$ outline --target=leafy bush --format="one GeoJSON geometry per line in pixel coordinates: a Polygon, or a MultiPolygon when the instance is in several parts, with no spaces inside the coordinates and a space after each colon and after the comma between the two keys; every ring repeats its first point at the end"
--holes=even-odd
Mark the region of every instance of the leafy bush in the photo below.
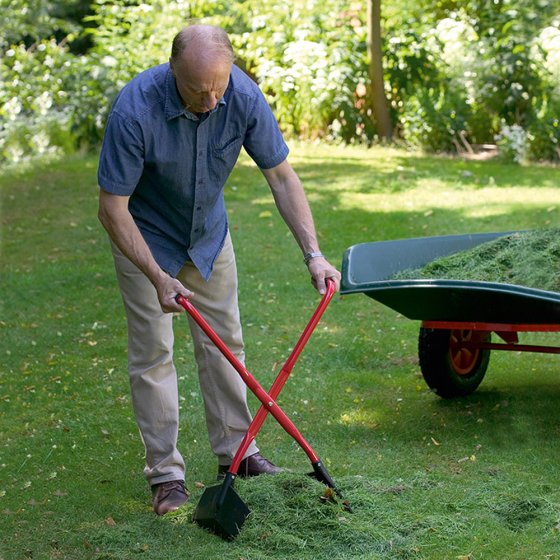
{"type": "Polygon", "coordinates": [[[468,46],[476,37],[473,28],[460,20],[444,18],[433,28],[419,29],[416,34],[408,34],[399,29],[389,38],[386,52],[388,79],[392,86],[391,101],[400,124],[402,137],[409,143],[429,151],[444,152],[454,151],[459,134],[469,129],[469,121],[472,115],[471,104],[475,88],[473,80],[476,56],[468,46]]]}
{"type": "Polygon", "coordinates": [[[429,150],[452,151],[458,133],[466,135],[472,143],[489,143],[497,141],[504,160],[519,162],[525,158],[558,160],[558,109],[560,86],[560,33],[555,26],[545,27],[539,34],[537,25],[540,20],[523,1],[518,9],[506,9],[511,2],[505,2],[501,10],[497,8],[483,15],[468,13],[463,9],[438,20],[432,28],[428,27],[415,37],[415,43],[423,45],[423,49],[408,46],[405,41],[399,41],[400,53],[387,56],[398,61],[388,64],[388,74],[400,97],[398,112],[405,140],[429,150]],[[419,74],[425,74],[423,85],[411,68],[420,68],[419,74]],[[398,74],[405,68],[404,79],[398,74]]]}
{"type": "Polygon", "coordinates": [[[418,111],[422,104],[420,100],[416,98],[416,94],[426,89],[431,90],[439,87],[440,77],[435,63],[433,54],[426,48],[426,36],[421,30],[415,31],[407,29],[388,27],[383,54],[386,77],[386,92],[394,127],[397,126],[397,133],[406,138],[413,144],[421,143],[418,138],[409,138],[404,131],[407,127],[407,120],[409,125],[407,130],[418,129],[423,126],[418,120],[418,111]]]}
{"type": "Polygon", "coordinates": [[[412,96],[405,102],[401,120],[405,139],[412,144],[432,152],[448,152],[453,150],[459,134],[466,129],[466,116],[468,112],[465,101],[459,95],[453,96],[442,89],[425,89],[412,96]]]}
{"type": "Polygon", "coordinates": [[[265,92],[283,129],[292,134],[306,138],[318,137],[348,141],[367,141],[373,134],[372,123],[364,99],[367,80],[366,49],[366,31],[361,12],[338,0],[310,0],[279,4],[271,0],[265,0],[258,3],[238,3],[231,12],[238,15],[233,27],[232,38],[238,54],[247,71],[255,77],[265,92]]]}
{"type": "Polygon", "coordinates": [[[222,5],[218,2],[203,3],[155,1],[150,4],[133,4],[125,0],[119,3],[98,2],[94,16],[88,18],[89,30],[95,40],[95,46],[85,55],[72,55],[66,41],[42,40],[27,47],[22,43],[7,50],[0,60],[0,70],[4,78],[4,87],[0,92],[0,161],[18,162],[40,156],[96,147],[101,140],[105,122],[112,102],[118,91],[138,72],[168,59],[172,37],[190,18],[219,10],[222,5]]]}
{"type": "Polygon", "coordinates": [[[533,99],[532,119],[528,126],[528,156],[532,159],[537,160],[560,161],[560,22],[556,22],[555,25],[544,27],[532,43],[531,50],[531,57],[535,68],[542,80],[543,93],[540,99],[533,99]]]}
{"type": "Polygon", "coordinates": [[[70,18],[65,17],[72,8],[72,4],[77,4],[81,0],[76,0],[62,3],[55,0],[5,0],[0,3],[2,11],[2,18],[0,18],[0,47],[4,52],[12,46],[22,44],[28,46],[52,38],[56,35],[66,36],[69,32],[77,32],[78,26],[70,18]]]}
{"type": "Polygon", "coordinates": [[[4,86],[0,91],[0,160],[18,162],[33,156],[58,154],[68,149],[72,144],[72,138],[68,134],[72,116],[68,104],[71,93],[68,82],[68,70],[72,65],[73,59],[64,47],[56,44],[54,40],[40,42],[28,50],[23,44],[10,48],[0,60],[0,72],[4,77],[4,86]]]}
{"type": "MultiPolygon", "coordinates": [[[[299,137],[334,141],[371,143],[376,137],[369,96],[366,15],[363,5],[339,0],[293,0],[289,3],[212,0],[175,1],[165,0],[96,0],[88,9],[84,0],[65,3],[60,0],[10,1],[2,25],[0,68],[4,81],[0,96],[0,161],[14,161],[98,145],[112,100],[121,87],[140,71],[168,59],[172,36],[191,19],[222,25],[229,31],[241,66],[260,83],[285,133],[299,137]],[[68,13],[87,13],[82,34],[68,13]],[[77,36],[81,45],[92,45],[86,52],[71,47],[77,36]],[[68,40],[60,38],[62,33],[71,33],[68,40]],[[37,14],[35,27],[31,12],[37,14]]],[[[452,0],[432,6],[427,0],[418,0],[403,21],[402,11],[386,5],[387,16],[382,26],[386,93],[397,138],[431,151],[455,151],[458,134],[477,144],[493,142],[497,134],[505,156],[518,161],[522,155],[534,160],[559,160],[560,70],[560,22],[553,19],[554,0],[521,0],[482,0],[467,4],[452,0]],[[511,130],[524,130],[524,146],[512,144],[511,130]]]]}
{"type": "Polygon", "coordinates": [[[72,130],[80,146],[95,146],[100,142],[105,122],[113,100],[122,87],[138,73],[150,67],[166,61],[169,57],[172,38],[192,14],[193,3],[156,0],[148,4],[136,4],[124,0],[120,2],[100,2],[95,5],[95,14],[87,19],[89,26],[87,32],[93,36],[94,46],[74,67],[76,79],[75,86],[75,97],[71,100],[72,130]]]}
{"type": "Polygon", "coordinates": [[[532,160],[539,161],[543,161],[560,162],[560,97],[555,97],[544,101],[535,112],[535,117],[529,125],[527,132],[527,157],[532,160]]]}

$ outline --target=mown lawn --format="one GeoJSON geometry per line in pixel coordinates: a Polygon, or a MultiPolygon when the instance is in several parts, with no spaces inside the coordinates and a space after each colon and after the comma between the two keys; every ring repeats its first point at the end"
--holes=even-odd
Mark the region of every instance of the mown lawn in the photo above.
{"type": "MultiPolygon", "coordinates": [[[[418,324],[360,294],[334,298],[280,398],[281,404],[322,458],[355,511],[349,515],[340,504],[320,501],[324,487],[300,475],[310,470],[307,458],[272,419],[268,419],[257,439],[264,454],[292,471],[279,477],[236,482],[237,491],[253,511],[236,542],[226,543],[191,523],[190,516],[205,486],[214,483],[216,465],[207,442],[201,402],[185,316],[176,316],[176,354],[181,395],[181,447],[188,462],[187,483],[192,493],[191,502],[177,514],[159,519],[151,512],[148,489],[142,477],[143,451],[131,410],[126,369],[126,329],[106,237],[97,221],[96,159],[79,158],[2,174],[2,260],[0,336],[0,559],[266,559],[560,559],[560,382],[557,355],[494,352],[486,379],[471,397],[444,402],[428,390],[419,373],[417,351],[418,324]]],[[[338,265],[347,246],[366,241],[542,227],[560,223],[560,169],[548,167],[520,167],[488,162],[467,162],[393,150],[294,145],[290,159],[303,180],[314,211],[323,251],[338,265]]],[[[240,302],[250,369],[267,388],[317,303],[298,249],[278,216],[261,173],[244,157],[227,184],[226,193],[240,276],[240,302]]],[[[543,343],[558,344],[558,334],[528,335],[543,343]]]]}

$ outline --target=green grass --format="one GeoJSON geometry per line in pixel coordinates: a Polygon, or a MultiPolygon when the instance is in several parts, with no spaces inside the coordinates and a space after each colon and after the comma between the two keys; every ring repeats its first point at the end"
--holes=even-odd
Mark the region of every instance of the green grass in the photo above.
{"type": "MultiPolygon", "coordinates": [[[[417,325],[362,295],[335,297],[279,399],[284,408],[321,457],[355,512],[349,515],[340,503],[322,502],[323,486],[300,475],[310,470],[307,458],[273,420],[268,419],[257,439],[264,454],[292,471],[276,479],[237,480],[236,490],[253,511],[236,542],[227,543],[193,525],[189,518],[205,486],[213,483],[217,466],[207,443],[202,407],[185,316],[176,316],[176,352],[181,398],[181,448],[188,462],[187,482],[193,499],[176,514],[159,519],[151,511],[148,488],[142,477],[143,450],[132,414],[126,369],[126,328],[106,236],[96,220],[97,196],[95,158],[74,158],[58,163],[5,173],[0,179],[2,194],[2,274],[0,332],[0,559],[93,560],[215,558],[238,559],[560,559],[560,382],[556,355],[494,352],[486,379],[471,397],[445,402],[429,392],[419,373],[417,361],[417,325]]],[[[315,215],[323,251],[338,264],[346,247],[360,242],[444,234],[552,227],[559,223],[560,170],[548,167],[522,167],[430,157],[387,149],[341,148],[297,145],[290,159],[304,181],[315,215]]],[[[317,303],[299,252],[279,218],[262,175],[244,157],[227,185],[226,194],[240,275],[240,301],[250,371],[268,387],[317,303]]],[[[557,334],[527,335],[555,345],[557,334]]]]}

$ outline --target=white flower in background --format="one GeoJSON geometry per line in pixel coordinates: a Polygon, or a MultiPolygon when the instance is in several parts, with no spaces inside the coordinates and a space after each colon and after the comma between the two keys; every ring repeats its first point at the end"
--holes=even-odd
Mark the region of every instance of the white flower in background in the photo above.
{"type": "Polygon", "coordinates": [[[50,142],[50,136],[44,131],[39,131],[33,135],[32,140],[32,144],[34,148],[36,153],[40,155],[45,154],[49,150],[50,142]]]}
{"type": "Polygon", "coordinates": [[[444,18],[438,22],[437,26],[431,30],[427,39],[428,50],[435,53],[447,64],[450,77],[456,82],[458,87],[464,88],[467,92],[469,102],[473,102],[476,97],[476,78],[483,65],[488,63],[478,56],[479,52],[483,52],[484,48],[475,30],[471,24],[460,19],[444,18]]]}
{"type": "Polygon", "coordinates": [[[22,105],[20,101],[17,97],[13,97],[5,103],[4,107],[2,112],[4,117],[9,121],[16,121],[18,114],[20,114],[22,109],[22,105]]]}
{"type": "Polygon", "coordinates": [[[510,125],[502,124],[499,134],[494,137],[500,150],[505,157],[519,164],[524,158],[527,146],[527,132],[520,126],[516,124],[510,125]]]}
{"type": "Polygon", "coordinates": [[[306,82],[310,83],[311,88],[317,90],[322,87],[325,81],[325,70],[328,66],[327,55],[327,50],[324,44],[305,40],[300,40],[289,44],[286,48],[283,56],[286,67],[286,73],[292,76],[294,82],[306,82]]]}
{"type": "Polygon", "coordinates": [[[24,151],[20,145],[16,144],[17,145],[11,145],[7,146],[6,150],[7,158],[12,162],[17,163],[23,160],[24,151]]]}
{"type": "Polygon", "coordinates": [[[543,66],[550,74],[558,92],[560,93],[560,28],[550,26],[543,29],[535,39],[532,46],[531,51],[532,58],[539,64],[543,66]]]}
{"type": "Polygon", "coordinates": [[[53,101],[51,93],[46,91],[41,94],[35,99],[35,106],[39,114],[43,116],[47,114],[50,108],[52,107],[53,101]]]}
{"type": "Polygon", "coordinates": [[[262,15],[261,15],[254,17],[251,21],[251,27],[253,31],[257,31],[258,29],[265,28],[266,26],[266,17],[262,15]]]}
{"type": "Polygon", "coordinates": [[[289,75],[285,75],[284,79],[282,81],[282,91],[285,93],[295,89],[295,81],[293,76],[289,75]]]}
{"type": "Polygon", "coordinates": [[[293,35],[295,39],[296,42],[305,41],[306,41],[310,34],[310,32],[309,28],[303,26],[297,28],[293,30],[293,35]]]}
{"type": "Polygon", "coordinates": [[[117,66],[118,62],[116,58],[112,56],[108,55],[105,55],[101,60],[102,65],[108,67],[113,67],[117,66]]]}
{"type": "Polygon", "coordinates": [[[438,22],[429,39],[429,44],[439,51],[444,61],[451,67],[462,73],[466,69],[471,67],[475,57],[473,46],[476,44],[478,37],[473,27],[469,24],[463,21],[450,18],[444,18],[438,22]],[[443,45],[440,47],[435,45],[439,41],[443,45]]]}
{"type": "Polygon", "coordinates": [[[342,129],[342,125],[340,121],[338,119],[334,119],[330,125],[329,124],[329,128],[334,134],[336,136],[339,134],[342,129]]]}
{"type": "Polygon", "coordinates": [[[318,64],[324,67],[327,63],[326,59],[327,55],[325,44],[304,40],[300,40],[291,43],[287,46],[284,52],[284,60],[288,63],[292,62],[293,63],[309,64],[310,63],[314,65],[318,64]]]}

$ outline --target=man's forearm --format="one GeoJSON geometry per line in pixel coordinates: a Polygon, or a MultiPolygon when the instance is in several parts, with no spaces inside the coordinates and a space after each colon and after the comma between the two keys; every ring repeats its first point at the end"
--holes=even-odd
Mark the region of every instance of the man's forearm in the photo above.
{"type": "Polygon", "coordinates": [[[124,255],[142,271],[154,285],[161,281],[164,271],[159,267],[128,210],[124,199],[120,200],[108,195],[101,194],[98,217],[111,239],[124,255]]]}
{"type": "Polygon", "coordinates": [[[164,312],[182,311],[182,307],[176,302],[176,295],[180,294],[188,298],[193,295],[180,281],[168,275],[157,263],[128,210],[128,197],[114,196],[102,190],[100,192],[98,217],[111,239],[124,255],[143,272],[155,287],[161,307],[164,312]]]}
{"type": "Polygon", "coordinates": [[[312,215],[303,187],[297,175],[286,160],[274,168],[262,170],[270,186],[277,207],[282,217],[294,236],[304,255],[311,254],[305,261],[312,278],[312,283],[322,295],[326,290],[326,278],[334,280],[338,291],[340,283],[340,273],[320,253],[319,245],[312,215]]]}
{"type": "Polygon", "coordinates": [[[319,251],[319,246],[315,227],[311,211],[302,185],[296,173],[290,168],[280,179],[272,182],[271,188],[275,203],[283,219],[289,228],[301,249],[304,254],[319,251]]]}

